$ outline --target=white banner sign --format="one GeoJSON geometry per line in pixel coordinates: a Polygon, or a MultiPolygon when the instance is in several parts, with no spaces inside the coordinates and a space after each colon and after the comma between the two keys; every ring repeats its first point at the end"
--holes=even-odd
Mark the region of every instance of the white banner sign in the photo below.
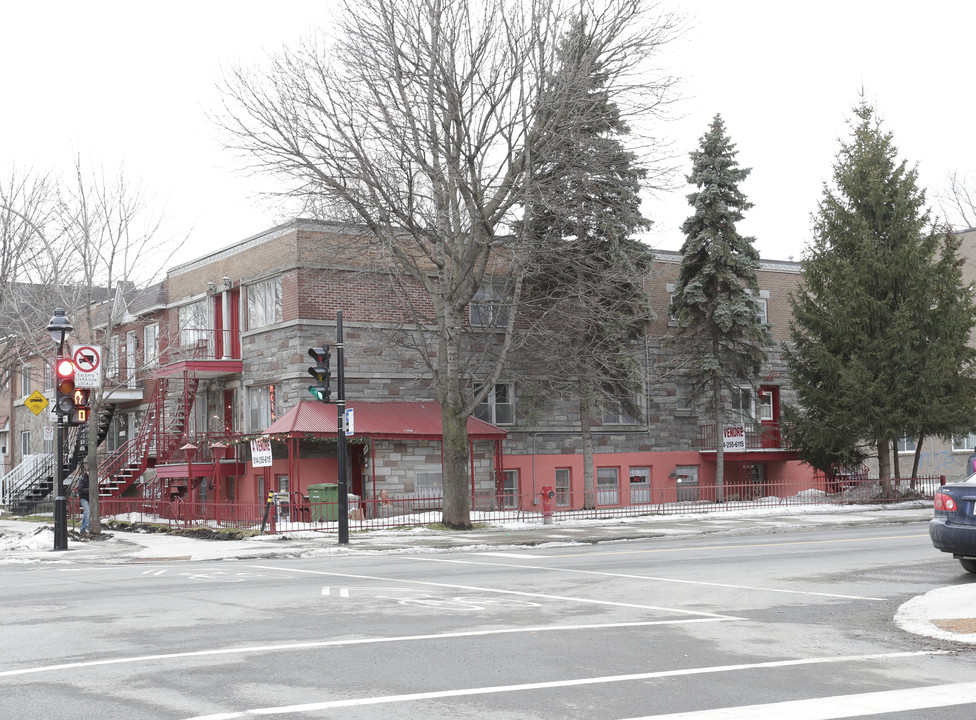
{"type": "Polygon", "coordinates": [[[745,430],[744,426],[731,426],[723,428],[723,447],[725,451],[735,451],[739,450],[744,451],[746,448],[746,443],[745,430]]]}
{"type": "Polygon", "coordinates": [[[271,444],[269,440],[259,439],[251,440],[251,458],[253,467],[268,467],[272,465],[272,455],[271,444]]]}

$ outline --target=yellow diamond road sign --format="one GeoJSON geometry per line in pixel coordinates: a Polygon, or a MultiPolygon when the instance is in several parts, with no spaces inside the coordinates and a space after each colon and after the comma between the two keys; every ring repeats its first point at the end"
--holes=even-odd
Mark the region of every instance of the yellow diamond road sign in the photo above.
{"type": "Polygon", "coordinates": [[[31,395],[26,398],[25,405],[37,416],[48,406],[49,402],[47,398],[36,389],[31,395]]]}

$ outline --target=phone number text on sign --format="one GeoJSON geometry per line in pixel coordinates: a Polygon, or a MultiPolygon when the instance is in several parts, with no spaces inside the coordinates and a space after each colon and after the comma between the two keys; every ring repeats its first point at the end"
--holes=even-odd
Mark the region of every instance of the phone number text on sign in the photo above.
{"type": "Polygon", "coordinates": [[[745,430],[744,426],[731,426],[723,428],[723,449],[727,451],[730,450],[746,450],[746,443],[745,430]]]}

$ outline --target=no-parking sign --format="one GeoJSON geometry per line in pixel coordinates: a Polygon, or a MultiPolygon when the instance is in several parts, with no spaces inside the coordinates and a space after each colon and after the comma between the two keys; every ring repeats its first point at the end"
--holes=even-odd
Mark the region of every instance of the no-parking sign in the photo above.
{"type": "Polygon", "coordinates": [[[75,368],[75,386],[81,388],[96,388],[101,387],[102,379],[101,346],[81,346],[75,349],[72,358],[75,368]]]}

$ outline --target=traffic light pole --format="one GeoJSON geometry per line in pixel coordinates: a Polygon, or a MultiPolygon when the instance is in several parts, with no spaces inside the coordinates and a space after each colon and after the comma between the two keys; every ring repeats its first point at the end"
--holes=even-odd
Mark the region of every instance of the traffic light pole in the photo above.
{"type": "Polygon", "coordinates": [[[343,545],[349,543],[349,525],[348,492],[346,474],[346,459],[345,410],[342,311],[337,310],[337,319],[336,352],[337,376],[337,443],[338,499],[338,544],[343,545]]]}
{"type": "Polygon", "coordinates": [[[70,373],[66,372],[64,352],[66,337],[73,329],[63,309],[58,307],[46,330],[57,345],[55,368],[56,385],[55,394],[55,408],[57,416],[56,485],[57,495],[54,502],[54,550],[68,550],[67,527],[67,500],[65,496],[64,477],[64,431],[66,416],[71,409],[62,407],[62,395],[74,396],[74,364],[70,362],[70,373]],[[62,387],[62,380],[69,380],[68,386],[62,387]]]}
{"type": "Polygon", "coordinates": [[[57,417],[56,483],[57,493],[54,504],[54,550],[68,550],[67,527],[67,500],[65,496],[64,477],[64,437],[65,415],[58,410],[57,417]]]}

